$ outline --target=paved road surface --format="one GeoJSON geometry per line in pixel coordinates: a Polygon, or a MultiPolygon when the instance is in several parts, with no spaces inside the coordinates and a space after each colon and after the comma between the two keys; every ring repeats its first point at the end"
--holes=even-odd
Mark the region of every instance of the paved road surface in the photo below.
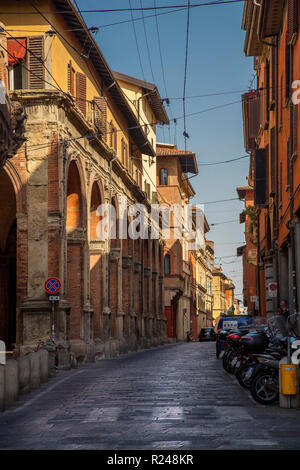
{"type": "Polygon", "coordinates": [[[246,391],[242,390],[234,379],[223,371],[221,363],[215,359],[214,343],[181,343],[143,351],[87,365],[80,369],[63,372],[36,391],[21,397],[19,402],[4,413],[0,413],[0,449],[163,449],[168,450],[191,449],[300,449],[300,411],[281,409],[277,406],[265,407],[254,402],[246,391]]]}

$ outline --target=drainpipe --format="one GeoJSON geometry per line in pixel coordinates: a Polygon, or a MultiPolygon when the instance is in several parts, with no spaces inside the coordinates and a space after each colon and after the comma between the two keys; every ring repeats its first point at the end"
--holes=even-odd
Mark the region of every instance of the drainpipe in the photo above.
{"type": "MultiPolygon", "coordinates": [[[[288,167],[289,174],[290,196],[290,218],[287,224],[290,231],[291,246],[292,254],[292,267],[289,266],[289,270],[292,269],[292,285],[293,293],[292,304],[293,308],[291,314],[295,314],[298,310],[297,287],[296,261],[295,244],[295,224],[293,220],[294,216],[294,184],[293,179],[294,175],[293,166],[293,161],[294,139],[295,139],[294,132],[294,127],[293,123],[294,119],[293,110],[293,102],[290,98],[290,135],[289,168],[288,167]]],[[[294,71],[293,54],[294,50],[292,45],[290,48],[290,65],[291,71],[290,76],[292,82],[294,71]]]]}
{"type": "Polygon", "coordinates": [[[261,297],[260,278],[260,221],[259,223],[260,210],[257,215],[257,290],[259,302],[258,304],[259,316],[261,316],[261,297]]]}
{"type": "MultiPolygon", "coordinates": [[[[276,115],[275,150],[275,224],[273,232],[273,249],[275,250],[275,254],[274,258],[275,260],[276,278],[278,286],[279,287],[280,278],[279,273],[279,242],[278,244],[279,236],[279,194],[278,187],[279,179],[278,181],[279,167],[278,163],[279,149],[279,144],[278,146],[279,138],[279,91],[278,87],[279,83],[279,58],[278,41],[278,37],[276,37],[275,67],[275,109],[276,115]]],[[[277,307],[278,309],[279,297],[277,295],[277,307]]]]}

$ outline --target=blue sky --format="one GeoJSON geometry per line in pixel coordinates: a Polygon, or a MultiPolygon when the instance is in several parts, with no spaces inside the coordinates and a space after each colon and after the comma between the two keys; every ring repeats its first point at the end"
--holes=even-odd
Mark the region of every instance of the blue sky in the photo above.
{"type": "MultiPolygon", "coordinates": [[[[194,113],[241,100],[241,93],[247,90],[253,77],[253,59],[245,57],[243,51],[244,33],[241,29],[243,3],[201,7],[191,9],[186,96],[227,92],[236,92],[231,94],[190,99],[186,101],[186,114],[194,113]]],[[[247,183],[246,178],[250,159],[244,159],[232,164],[202,167],[200,163],[221,161],[246,155],[243,144],[242,111],[241,103],[236,103],[222,108],[187,117],[188,149],[196,152],[200,175],[190,180],[197,194],[192,202],[199,203],[237,197],[236,187],[247,183]]],[[[95,37],[112,69],[153,82],[148,56],[142,20],[135,22],[144,75],[141,68],[131,22],[113,26],[104,26],[119,21],[132,19],[130,12],[116,13],[96,13],[83,15],[88,25],[101,28],[95,37]]],[[[159,29],[166,82],[167,94],[171,104],[167,109],[170,118],[177,117],[177,146],[184,149],[182,99],[173,99],[183,97],[185,48],[186,38],[187,10],[158,16],[159,29]]],[[[239,214],[244,206],[239,200],[224,203],[205,205],[205,213],[210,224],[233,220],[237,222],[211,227],[208,238],[214,240],[216,257],[236,255],[236,248],[244,243],[244,225],[239,225],[239,214]]],[[[149,18],[145,21],[153,73],[155,81],[162,97],[166,96],[161,67],[155,18],[149,18]]],[[[216,259],[216,264],[221,261],[224,271],[235,282],[237,298],[242,299],[242,266],[241,259],[233,258],[216,259]]],[[[80,9],[99,9],[128,8],[130,0],[76,0],[80,9]]],[[[171,123],[170,128],[158,129],[158,140],[174,143],[175,124],[171,123]]],[[[156,0],[157,6],[185,4],[188,0],[156,0]]],[[[154,7],[154,0],[141,0],[144,7],[154,7]]],[[[132,7],[137,8],[141,6],[140,0],[131,0],[132,7]]],[[[141,17],[141,12],[133,12],[134,17],[141,17]]],[[[198,0],[191,0],[191,4],[202,3],[198,0]]],[[[144,12],[145,16],[154,12],[144,12]]]]}

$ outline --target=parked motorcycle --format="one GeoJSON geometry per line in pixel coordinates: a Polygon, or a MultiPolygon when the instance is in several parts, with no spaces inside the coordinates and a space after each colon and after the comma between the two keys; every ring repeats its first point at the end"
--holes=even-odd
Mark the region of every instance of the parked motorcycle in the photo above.
{"type": "Polygon", "coordinates": [[[233,373],[236,365],[238,361],[241,357],[241,354],[239,348],[239,343],[241,338],[250,331],[246,329],[240,329],[238,330],[234,330],[229,333],[227,339],[227,348],[224,353],[222,359],[222,364],[224,369],[229,373],[233,373]]]}

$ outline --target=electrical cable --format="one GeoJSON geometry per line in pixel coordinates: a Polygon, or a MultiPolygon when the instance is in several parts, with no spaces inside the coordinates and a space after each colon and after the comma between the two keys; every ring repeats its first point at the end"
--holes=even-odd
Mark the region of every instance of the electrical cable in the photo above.
{"type": "MultiPolygon", "coordinates": [[[[150,51],[147,34],[145,21],[143,11],[142,12],[142,20],[144,32],[146,45],[147,52],[150,68],[153,83],[155,83],[155,80],[153,71],[151,58],[150,51]]],[[[142,9],[143,7],[142,0],[140,0],[141,8],[142,9]]]]}
{"type": "MultiPolygon", "coordinates": [[[[79,13],[115,13],[133,11],[146,11],[155,9],[154,7],[145,7],[141,8],[130,8],[108,9],[102,9],[78,10],[79,13]]],[[[210,1],[208,2],[191,5],[191,8],[196,8],[206,6],[210,6],[219,5],[241,3],[245,0],[216,0],[214,1],[210,1]]],[[[180,5],[158,6],[155,8],[161,10],[171,9],[174,8],[178,9],[187,7],[181,4],[180,5]]],[[[62,10],[60,11],[46,11],[40,13],[49,14],[60,14],[60,15],[64,14],[69,13],[69,10],[62,10]]],[[[17,14],[16,11],[0,11],[0,14],[17,14]]],[[[27,15],[35,12],[21,11],[22,12],[17,12],[18,15],[22,14],[27,15]]]]}
{"type": "Polygon", "coordinates": [[[185,150],[187,150],[187,138],[189,138],[186,127],[186,107],[185,98],[186,94],[187,72],[188,61],[189,41],[190,17],[190,0],[186,0],[188,1],[187,8],[188,8],[187,13],[187,17],[186,38],[185,57],[184,70],[184,74],[183,95],[183,110],[184,128],[183,137],[184,135],[185,150]]]}
{"type": "MultiPolygon", "coordinates": [[[[142,74],[144,80],[145,82],[145,76],[143,67],[141,57],[139,46],[137,38],[137,36],[134,21],[133,15],[133,11],[132,9],[130,10],[131,14],[131,20],[133,28],[135,41],[138,54],[139,61],[142,74]]],[[[131,8],[131,0],[129,0],[129,4],[131,8]]]]}

